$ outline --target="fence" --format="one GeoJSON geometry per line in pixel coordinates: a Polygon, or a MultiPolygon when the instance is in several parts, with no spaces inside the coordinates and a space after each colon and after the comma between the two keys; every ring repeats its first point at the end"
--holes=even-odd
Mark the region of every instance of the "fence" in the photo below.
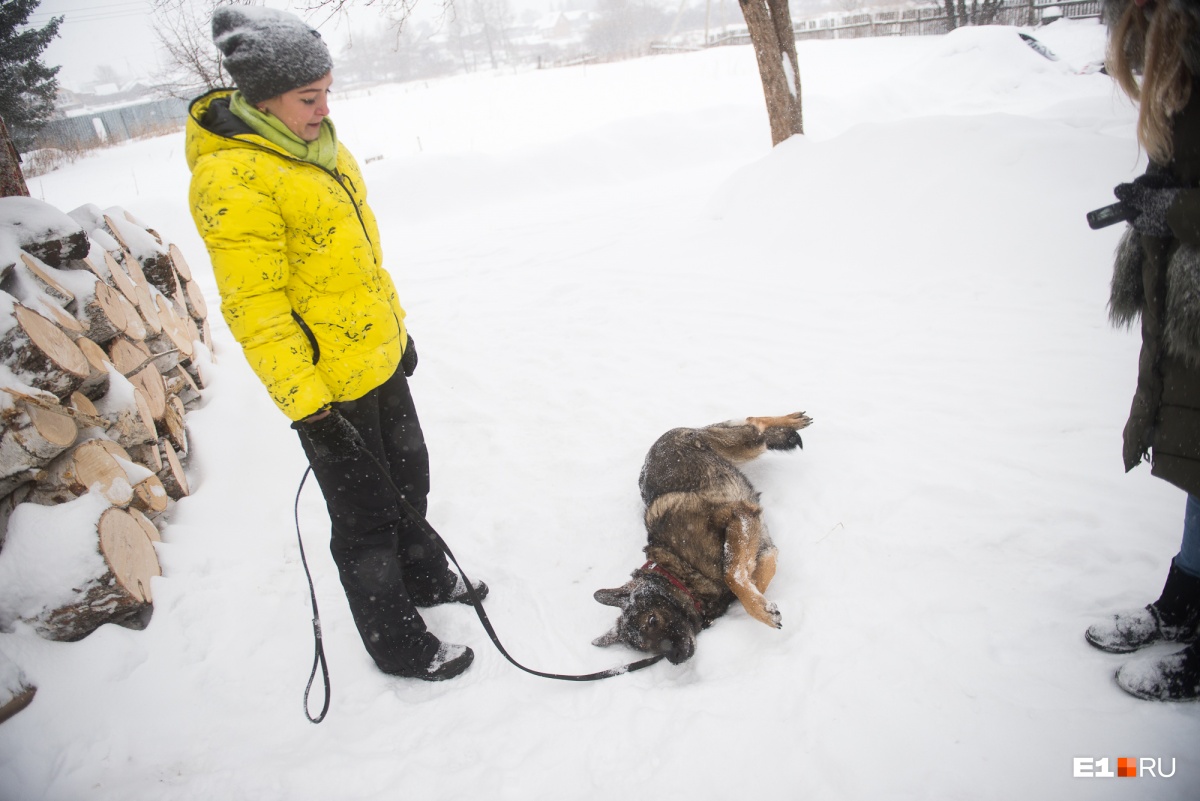
{"type": "MultiPolygon", "coordinates": [[[[976,24],[1035,25],[1049,18],[1058,16],[1076,19],[1100,17],[1100,0],[1001,0],[997,2],[973,3],[969,1],[954,3],[956,11],[952,22],[944,3],[932,4],[925,7],[896,11],[850,14],[793,22],[796,40],[853,38],[883,36],[940,35],[956,27],[976,24]]],[[[710,40],[709,45],[713,46],[750,43],[749,35],[744,30],[724,34],[710,40]]]]}
{"type": "Polygon", "coordinates": [[[187,104],[179,99],[164,99],[88,113],[49,121],[37,134],[34,148],[74,151],[87,149],[140,137],[179,127],[186,120],[187,104]]]}

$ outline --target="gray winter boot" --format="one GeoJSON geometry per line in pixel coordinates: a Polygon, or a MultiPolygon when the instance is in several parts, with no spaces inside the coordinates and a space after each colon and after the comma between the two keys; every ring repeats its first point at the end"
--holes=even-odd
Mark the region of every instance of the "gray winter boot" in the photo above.
{"type": "Polygon", "coordinates": [[[1144,608],[1119,612],[1088,628],[1085,637],[1093,646],[1110,653],[1128,653],[1158,642],[1173,642],[1190,643],[1195,641],[1200,627],[1200,579],[1182,571],[1172,563],[1162,594],[1158,600],[1144,608]]]}

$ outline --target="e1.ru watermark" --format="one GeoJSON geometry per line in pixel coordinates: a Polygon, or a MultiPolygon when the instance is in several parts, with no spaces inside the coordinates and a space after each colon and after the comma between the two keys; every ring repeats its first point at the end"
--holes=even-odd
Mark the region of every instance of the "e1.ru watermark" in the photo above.
{"type": "Polygon", "coordinates": [[[1073,777],[1078,778],[1159,778],[1168,779],[1174,777],[1176,768],[1175,758],[1169,758],[1169,768],[1164,758],[1146,757],[1137,758],[1129,757],[1120,757],[1115,760],[1115,772],[1113,768],[1114,761],[1109,758],[1075,757],[1073,761],[1073,777]]]}

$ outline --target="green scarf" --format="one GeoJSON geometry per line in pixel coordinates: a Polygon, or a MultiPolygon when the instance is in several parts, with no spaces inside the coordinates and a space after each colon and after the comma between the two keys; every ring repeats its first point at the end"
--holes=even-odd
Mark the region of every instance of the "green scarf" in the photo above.
{"type": "Polygon", "coordinates": [[[231,96],[230,111],[248,125],[257,134],[286,151],[291,156],[314,164],[332,172],[336,169],[338,147],[335,128],[331,120],[326,117],[322,122],[318,140],[307,142],[295,134],[280,120],[272,115],[260,111],[245,99],[241,92],[237,91],[231,96]]]}

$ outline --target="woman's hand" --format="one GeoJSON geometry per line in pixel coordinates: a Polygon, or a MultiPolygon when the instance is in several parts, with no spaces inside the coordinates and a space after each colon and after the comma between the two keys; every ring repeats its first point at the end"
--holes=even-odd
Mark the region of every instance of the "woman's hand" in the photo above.
{"type": "Polygon", "coordinates": [[[366,447],[360,434],[346,418],[334,409],[327,408],[294,423],[290,426],[298,431],[310,461],[314,464],[334,464],[357,458],[359,450],[366,447]]]}

